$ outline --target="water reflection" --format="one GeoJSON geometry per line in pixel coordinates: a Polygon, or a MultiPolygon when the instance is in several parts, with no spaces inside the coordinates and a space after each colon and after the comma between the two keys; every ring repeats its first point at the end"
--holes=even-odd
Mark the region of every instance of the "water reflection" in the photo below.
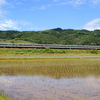
{"type": "Polygon", "coordinates": [[[25,99],[32,100],[88,100],[99,100],[100,96],[100,78],[97,78],[93,76],[82,77],[66,78],[57,79],[44,77],[45,76],[25,76],[19,75],[17,76],[0,76],[0,90],[5,94],[16,99],[23,100],[27,100],[25,99]]]}
{"type": "Polygon", "coordinates": [[[87,60],[100,60],[100,58],[90,58],[87,60]]]}
{"type": "Polygon", "coordinates": [[[9,60],[0,61],[0,92],[4,93],[4,94],[19,100],[99,100],[100,96],[100,61],[98,60],[94,61],[90,60],[68,59],[43,59],[34,59],[36,60],[31,60],[27,61],[23,60],[24,61],[17,60],[19,61],[11,60],[13,61],[9,60]]]}

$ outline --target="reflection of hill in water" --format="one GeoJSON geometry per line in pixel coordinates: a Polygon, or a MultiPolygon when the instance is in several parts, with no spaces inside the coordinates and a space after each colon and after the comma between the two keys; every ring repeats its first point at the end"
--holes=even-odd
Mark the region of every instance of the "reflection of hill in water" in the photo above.
{"type": "Polygon", "coordinates": [[[0,61],[0,74],[3,75],[41,75],[49,77],[58,78],[58,79],[64,77],[68,77],[66,78],[77,76],[84,76],[93,75],[97,77],[99,77],[100,75],[100,61],[83,60],[79,59],[38,59],[34,60],[16,60],[18,61],[14,60],[10,61],[4,60],[5,61],[0,61]]]}

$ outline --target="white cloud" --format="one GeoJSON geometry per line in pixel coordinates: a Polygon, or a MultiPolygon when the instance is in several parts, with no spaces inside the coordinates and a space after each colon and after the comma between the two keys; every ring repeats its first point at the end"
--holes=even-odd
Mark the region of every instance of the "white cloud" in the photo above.
{"type": "Polygon", "coordinates": [[[10,11],[5,10],[5,7],[3,6],[9,7],[7,6],[11,7],[12,5],[7,2],[5,1],[7,0],[0,0],[0,18],[5,18],[5,15],[10,11]]]}
{"type": "Polygon", "coordinates": [[[96,18],[98,19],[95,19],[85,24],[82,28],[84,29],[91,30],[100,29],[100,18],[96,18]]]}
{"type": "Polygon", "coordinates": [[[9,11],[2,9],[0,9],[0,18],[2,18],[2,19],[6,17],[7,14],[9,14],[9,11]]]}
{"type": "Polygon", "coordinates": [[[68,2],[68,3],[73,5],[74,7],[79,6],[85,4],[86,4],[86,0],[72,0],[68,2]]]}
{"type": "Polygon", "coordinates": [[[38,2],[42,0],[40,0],[33,0],[31,1],[38,2]]]}
{"type": "Polygon", "coordinates": [[[91,0],[89,1],[93,4],[100,4],[100,0],[91,0]]]}
{"type": "Polygon", "coordinates": [[[57,5],[65,5],[69,4],[75,7],[78,6],[83,5],[81,4],[86,4],[86,0],[57,0],[53,0],[53,2],[58,2],[59,1],[59,3],[54,4],[57,5]]]}
{"type": "Polygon", "coordinates": [[[14,21],[10,19],[7,19],[3,21],[0,21],[0,30],[13,29],[19,29],[17,26],[18,22],[17,24],[17,21],[14,21]]]}
{"type": "Polygon", "coordinates": [[[54,6],[67,5],[69,4],[75,7],[77,7],[81,5],[86,4],[86,0],[53,0],[53,3],[45,5],[42,5],[37,7],[33,7],[32,10],[39,9],[46,9],[46,8],[54,6]]]}
{"type": "Polygon", "coordinates": [[[32,7],[32,10],[40,9],[41,10],[48,8],[49,6],[53,6],[51,5],[43,5],[36,7],[32,7]]]}
{"type": "MultiPolygon", "coordinates": [[[[45,5],[41,5],[37,7],[33,7],[32,10],[39,9],[45,9],[49,7],[56,6],[67,5],[71,5],[76,8],[82,6],[82,5],[86,5],[92,7],[98,7],[96,6],[100,4],[100,0],[52,0],[52,3],[50,4],[45,5]]],[[[41,0],[36,0],[39,1],[41,0]]]]}
{"type": "MultiPolygon", "coordinates": [[[[96,5],[99,5],[100,4],[100,0],[53,0],[53,1],[56,1],[56,2],[59,1],[59,3],[55,5],[67,5],[69,4],[75,7],[77,7],[82,5],[88,5],[89,7],[90,5],[95,5],[97,7],[96,5]]],[[[92,7],[92,6],[91,7],[92,7]]]]}
{"type": "Polygon", "coordinates": [[[53,2],[58,2],[60,0],[53,0],[53,2]]]}
{"type": "Polygon", "coordinates": [[[18,5],[22,5],[24,3],[20,2],[17,2],[14,4],[18,5]]]}
{"type": "Polygon", "coordinates": [[[12,30],[16,30],[20,29],[24,26],[29,25],[31,25],[31,23],[26,21],[15,21],[10,19],[6,19],[1,21],[0,22],[0,30],[10,30],[8,29],[12,30]]]}
{"type": "Polygon", "coordinates": [[[0,18],[4,18],[5,13],[4,12],[3,10],[0,10],[0,18]]]}
{"type": "Polygon", "coordinates": [[[39,9],[46,9],[46,6],[42,5],[39,9]]]}
{"type": "Polygon", "coordinates": [[[5,0],[0,0],[0,6],[2,6],[8,4],[5,0]]]}

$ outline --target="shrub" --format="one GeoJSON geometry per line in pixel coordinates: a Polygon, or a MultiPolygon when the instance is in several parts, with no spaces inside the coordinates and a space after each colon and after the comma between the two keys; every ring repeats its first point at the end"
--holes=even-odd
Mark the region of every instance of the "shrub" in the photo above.
{"type": "Polygon", "coordinates": [[[54,53],[53,49],[48,48],[47,46],[44,51],[46,53],[54,53]]]}
{"type": "Polygon", "coordinates": [[[94,54],[98,54],[98,50],[96,49],[92,49],[90,52],[94,54]]]}

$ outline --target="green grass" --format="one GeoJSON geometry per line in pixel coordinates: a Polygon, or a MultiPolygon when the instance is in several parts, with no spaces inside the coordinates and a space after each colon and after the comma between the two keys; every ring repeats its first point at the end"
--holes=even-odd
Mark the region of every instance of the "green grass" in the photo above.
{"type": "Polygon", "coordinates": [[[6,54],[22,54],[20,55],[25,54],[100,54],[100,52],[99,50],[95,51],[97,50],[71,50],[63,49],[65,50],[59,49],[51,49],[47,48],[43,49],[19,49],[5,48],[0,48],[0,53],[1,55],[6,54]]]}
{"type": "Polygon", "coordinates": [[[9,98],[6,96],[2,94],[0,94],[0,100],[15,100],[11,98],[9,98]]]}

